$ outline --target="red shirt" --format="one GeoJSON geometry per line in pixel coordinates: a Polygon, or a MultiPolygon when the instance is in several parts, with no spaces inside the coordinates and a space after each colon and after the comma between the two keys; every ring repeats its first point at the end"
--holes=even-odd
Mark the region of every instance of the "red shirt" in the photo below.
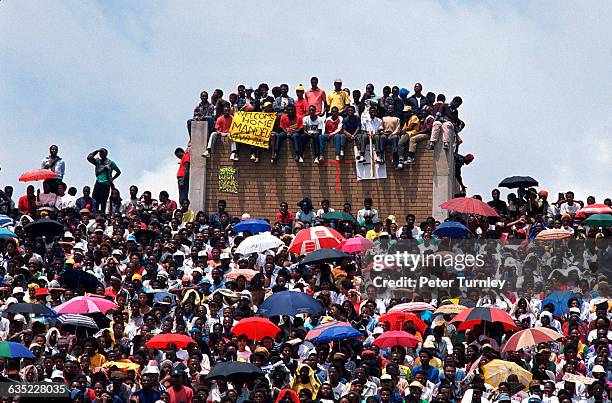
{"type": "Polygon", "coordinates": [[[290,119],[288,115],[285,114],[280,117],[280,128],[286,132],[290,134],[302,128],[303,128],[303,119],[296,115],[294,119],[290,119]]]}
{"type": "Polygon", "coordinates": [[[170,397],[170,403],[191,403],[193,398],[193,390],[187,387],[183,386],[177,391],[173,386],[169,388],[168,387],[167,391],[170,397]]]}
{"type": "Polygon", "coordinates": [[[317,90],[310,89],[305,93],[305,97],[307,101],[309,106],[315,106],[317,115],[322,112],[322,105],[325,99],[326,99],[326,95],[325,91],[320,88],[315,89],[317,90]]]}
{"type": "Polygon", "coordinates": [[[19,197],[18,204],[18,210],[26,214],[28,214],[32,211],[36,211],[36,197],[34,196],[29,197],[26,195],[19,197]]]}
{"type": "Polygon", "coordinates": [[[228,133],[232,122],[232,117],[230,114],[227,118],[223,115],[221,115],[216,121],[215,126],[215,130],[221,133],[228,133]]]}
{"type": "Polygon", "coordinates": [[[328,134],[334,133],[338,128],[342,121],[340,117],[338,117],[334,122],[334,120],[330,118],[326,120],[325,125],[325,133],[328,134]]]}
{"type": "Polygon", "coordinates": [[[276,220],[283,224],[291,224],[294,219],[295,218],[293,213],[291,211],[287,211],[287,214],[284,216],[282,215],[280,211],[278,211],[276,216],[276,220]]]}
{"type": "Polygon", "coordinates": [[[308,101],[305,99],[296,99],[295,101],[296,115],[298,116],[299,120],[308,114],[308,101]]]}
{"type": "Polygon", "coordinates": [[[186,164],[190,163],[190,152],[188,151],[184,153],[184,154],[180,161],[179,166],[179,168],[177,172],[177,178],[181,178],[185,176],[186,167],[185,166],[186,164]]]}

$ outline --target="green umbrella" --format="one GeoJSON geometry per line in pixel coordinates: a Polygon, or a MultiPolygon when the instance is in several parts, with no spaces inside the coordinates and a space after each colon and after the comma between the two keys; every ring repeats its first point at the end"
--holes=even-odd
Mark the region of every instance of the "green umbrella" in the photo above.
{"type": "Polygon", "coordinates": [[[582,223],[590,226],[601,227],[612,227],[612,215],[608,214],[593,214],[583,221],[582,223]]]}
{"type": "Polygon", "coordinates": [[[325,220],[335,220],[344,221],[355,222],[355,218],[352,215],[342,211],[343,212],[337,211],[333,211],[335,212],[329,212],[322,215],[321,218],[325,220]]]}

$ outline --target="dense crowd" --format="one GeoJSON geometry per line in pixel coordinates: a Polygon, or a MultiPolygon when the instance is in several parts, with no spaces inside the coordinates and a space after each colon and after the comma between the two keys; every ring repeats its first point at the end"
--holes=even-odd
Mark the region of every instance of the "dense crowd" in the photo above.
{"type": "MultiPolygon", "coordinates": [[[[612,255],[610,224],[589,224],[590,208],[610,209],[611,201],[576,200],[572,192],[559,193],[554,203],[544,189],[520,188],[503,201],[495,188],[488,203],[496,215],[465,214],[454,209],[443,223],[430,217],[418,222],[413,214],[381,216],[369,196],[361,206],[333,206],[323,199],[318,209],[307,196],[301,201],[281,202],[275,220],[253,220],[247,212],[231,211],[222,199],[214,211],[192,211],[188,197],[189,150],[176,149],[180,163],[178,204],[163,190],[157,197],[132,185],[125,199],[113,183],[122,171],[103,148],[86,156],[95,169],[95,185],[78,191],[63,182],[66,166],[55,145],[40,166],[56,173],[37,190],[32,184],[16,202],[10,185],[0,192],[0,339],[25,346],[34,356],[0,357],[0,372],[4,381],[64,383],[74,402],[350,402],[609,402],[612,373],[612,344],[610,280],[612,255]],[[399,252],[427,255],[483,254],[484,265],[466,268],[443,264],[406,271],[397,267],[372,268],[377,256],[399,252]],[[504,280],[501,288],[418,287],[393,289],[376,287],[376,278],[395,279],[399,274],[433,279],[504,280]],[[541,328],[559,333],[559,337],[511,348],[513,333],[541,328]],[[505,320],[452,321],[473,307],[503,311],[505,320]],[[249,362],[256,367],[250,375],[215,374],[215,368],[249,362]],[[323,237],[347,254],[308,260],[321,248],[323,237]],[[92,298],[76,318],[64,313],[83,296],[92,298]],[[548,243],[538,240],[547,230],[566,235],[548,243]],[[454,237],[441,230],[454,225],[464,232],[454,237]],[[312,248],[295,246],[306,233],[312,248]],[[259,316],[261,321],[243,332],[248,320],[259,316]],[[323,332],[330,329],[341,337],[322,339],[323,332]],[[401,332],[402,340],[390,341],[393,331],[401,332]],[[502,369],[495,378],[490,373],[501,365],[502,369]],[[104,309],[96,296],[111,304],[104,309]],[[293,307],[306,297],[306,307],[293,307]],[[56,310],[42,315],[42,306],[56,310]]],[[[450,147],[461,124],[455,111],[461,100],[437,107],[434,99],[417,85],[413,98],[403,89],[386,87],[379,99],[370,85],[363,96],[354,90],[352,101],[337,81],[333,94],[311,94],[317,87],[314,77],[310,94],[298,86],[296,99],[287,96],[286,85],[267,93],[264,83],[255,91],[241,85],[226,103],[217,89],[209,103],[205,92],[193,116],[217,127],[229,110],[273,110],[286,113],[280,119],[318,119],[328,112],[328,120],[317,123],[319,137],[311,136],[315,150],[340,132],[361,144],[359,129],[376,136],[382,151],[390,135],[398,134],[392,145],[402,149],[405,131],[430,140],[431,132],[422,133],[421,121],[453,112],[456,120],[434,123],[450,147]],[[365,114],[373,128],[363,123],[346,127],[355,114],[365,114]],[[317,96],[320,108],[303,105],[304,96],[317,96]],[[399,121],[390,133],[384,122],[390,116],[399,121]],[[342,115],[344,124],[328,130],[342,115]]],[[[298,162],[304,145],[297,138],[295,150],[298,162]]],[[[275,154],[282,137],[280,130],[273,138],[275,154]]],[[[344,140],[338,140],[337,156],[342,157],[344,140]]],[[[404,160],[400,150],[396,160],[398,168],[404,160]]],[[[413,148],[406,157],[415,158],[413,148]]]]}

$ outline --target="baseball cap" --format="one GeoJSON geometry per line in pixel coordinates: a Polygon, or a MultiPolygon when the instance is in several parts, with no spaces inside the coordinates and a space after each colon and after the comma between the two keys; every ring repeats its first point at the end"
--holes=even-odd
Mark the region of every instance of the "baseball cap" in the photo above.
{"type": "Polygon", "coordinates": [[[198,257],[208,257],[208,253],[204,250],[200,250],[198,253],[198,257]]]}
{"type": "Polygon", "coordinates": [[[420,382],[416,381],[414,381],[408,386],[413,387],[417,387],[421,389],[423,388],[423,386],[420,382]]]}
{"type": "Polygon", "coordinates": [[[126,240],[128,242],[132,241],[133,242],[137,242],[136,236],[134,234],[130,234],[130,236],[129,234],[126,240]]]}
{"type": "Polygon", "coordinates": [[[383,231],[379,234],[379,238],[382,237],[389,237],[389,233],[385,231],[383,231]]]}
{"type": "Polygon", "coordinates": [[[231,259],[231,257],[229,253],[221,253],[220,255],[220,259],[231,259]]]}
{"type": "Polygon", "coordinates": [[[22,287],[16,287],[14,288],[13,289],[12,295],[13,293],[13,295],[21,293],[23,294],[25,293],[22,287]]]}
{"type": "Polygon", "coordinates": [[[391,375],[389,374],[385,374],[380,377],[381,382],[383,380],[391,380],[393,379],[391,375]]]}
{"type": "Polygon", "coordinates": [[[25,317],[21,314],[16,314],[13,319],[16,322],[20,322],[25,324],[26,322],[26,321],[25,317]]]}
{"type": "Polygon", "coordinates": [[[267,102],[264,102],[263,106],[265,107],[270,106],[272,106],[272,103],[269,101],[265,101],[267,102]]]}
{"type": "Polygon", "coordinates": [[[595,365],[592,370],[592,373],[606,373],[605,369],[604,368],[602,365],[595,365]]]}
{"type": "Polygon", "coordinates": [[[404,106],[403,111],[403,112],[407,112],[412,111],[412,107],[410,106],[406,106],[408,105],[404,106]]]}
{"type": "Polygon", "coordinates": [[[294,89],[297,91],[305,91],[305,89],[303,85],[301,84],[300,84],[294,89]]]}
{"type": "Polygon", "coordinates": [[[50,378],[52,379],[61,378],[63,380],[64,378],[63,371],[58,370],[54,370],[52,373],[50,378]]]}
{"type": "Polygon", "coordinates": [[[251,218],[250,214],[248,213],[243,213],[241,217],[241,221],[242,219],[243,221],[251,218]]]}
{"type": "Polygon", "coordinates": [[[185,372],[177,368],[174,368],[171,373],[171,375],[172,377],[177,376],[182,376],[184,373],[185,372]]]}
{"type": "Polygon", "coordinates": [[[384,333],[384,329],[381,327],[375,327],[372,333],[374,335],[379,335],[384,333]]]}
{"type": "Polygon", "coordinates": [[[122,251],[118,249],[115,249],[112,251],[112,255],[116,255],[123,256],[123,252],[122,251]]]}
{"type": "Polygon", "coordinates": [[[185,254],[181,251],[178,251],[174,252],[173,256],[185,256],[185,254]]]}

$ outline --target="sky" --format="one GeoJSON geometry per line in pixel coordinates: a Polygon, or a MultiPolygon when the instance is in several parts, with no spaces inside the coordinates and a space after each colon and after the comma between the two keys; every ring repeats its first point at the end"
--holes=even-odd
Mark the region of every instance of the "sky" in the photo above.
{"type": "Polygon", "coordinates": [[[464,98],[459,114],[466,123],[460,152],[475,154],[475,161],[463,170],[468,193],[487,195],[506,175],[532,175],[552,194],[573,189],[579,200],[593,194],[599,201],[612,195],[612,1],[537,1],[493,2],[472,0],[340,2],[310,0],[286,2],[268,1],[98,1],[31,1],[3,0],[0,9],[0,185],[13,184],[19,197],[26,187],[16,181],[20,173],[38,167],[50,144],[57,144],[66,163],[66,183],[80,187],[93,183],[93,167],[85,159],[88,152],[104,146],[123,172],[117,183],[124,198],[131,183],[156,193],[165,188],[175,197],[177,162],[172,150],[187,143],[186,119],[190,118],[200,91],[221,88],[228,94],[239,84],[252,85],[290,83],[290,92],[316,74],[323,89],[331,89],[334,78],[343,78],[345,87],[362,89],[371,81],[379,94],[385,84],[411,88],[420,81],[426,91],[464,98]]]}

